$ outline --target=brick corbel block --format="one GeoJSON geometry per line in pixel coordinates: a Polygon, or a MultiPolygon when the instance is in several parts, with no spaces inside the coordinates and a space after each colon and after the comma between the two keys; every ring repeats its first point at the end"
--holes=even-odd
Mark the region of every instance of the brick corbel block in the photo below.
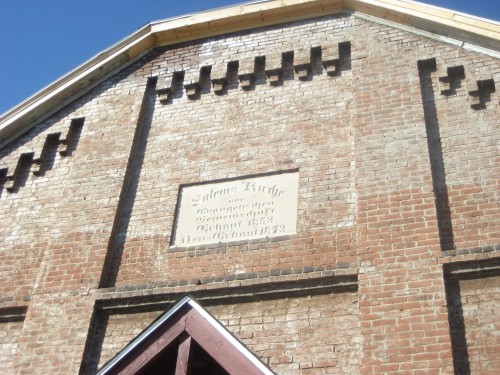
{"type": "Polygon", "coordinates": [[[312,68],[311,49],[309,46],[304,48],[300,48],[294,52],[294,69],[299,79],[304,80],[310,77],[312,73],[312,68]]]}
{"type": "Polygon", "coordinates": [[[238,74],[238,78],[243,89],[247,89],[252,86],[255,80],[255,58],[244,58],[239,61],[238,74]]]}
{"type": "Polygon", "coordinates": [[[176,75],[182,74],[183,70],[181,68],[177,68],[170,71],[168,71],[164,74],[161,74],[158,78],[157,88],[156,91],[159,98],[160,102],[168,102],[172,97],[174,93],[175,89],[175,82],[174,82],[176,75]]]}
{"type": "Polygon", "coordinates": [[[329,76],[339,76],[343,70],[351,70],[352,49],[350,40],[338,43],[326,42],[321,47],[322,63],[323,67],[326,71],[329,76]]]}
{"type": "Polygon", "coordinates": [[[228,76],[227,78],[228,71],[227,64],[223,63],[219,63],[212,66],[211,74],[211,78],[213,89],[216,94],[222,94],[226,89],[228,81],[228,76]]]}
{"type": "MultiPolygon", "coordinates": [[[[53,153],[62,146],[62,142],[60,138],[61,133],[55,133],[47,135],[47,136],[42,150],[40,156],[31,162],[39,167],[32,172],[35,176],[39,177],[43,175],[47,167],[49,160],[54,157],[53,153]]],[[[67,142],[65,142],[64,148],[67,148],[67,142]]]]}
{"type": "Polygon", "coordinates": [[[20,156],[17,164],[13,174],[5,176],[5,180],[4,187],[11,193],[16,192],[22,179],[26,179],[32,164],[33,164],[34,152],[24,153],[20,156]]]}
{"type": "Polygon", "coordinates": [[[265,68],[265,72],[268,79],[271,85],[278,85],[282,82],[283,78],[283,54],[280,52],[272,52],[266,55],[265,68]]]}
{"type": "Polygon", "coordinates": [[[195,98],[199,94],[200,90],[200,73],[202,69],[198,68],[185,69],[184,82],[184,87],[186,91],[186,95],[191,99],[195,98]]]}
{"type": "Polygon", "coordinates": [[[58,137],[59,149],[59,154],[64,157],[70,156],[76,147],[77,143],[78,143],[85,119],[83,118],[76,118],[71,121],[68,131],[65,138],[60,140],[58,137]]]}
{"type": "Polygon", "coordinates": [[[328,75],[333,76],[340,74],[340,68],[339,45],[336,43],[326,42],[321,45],[322,63],[323,67],[328,75]]]}

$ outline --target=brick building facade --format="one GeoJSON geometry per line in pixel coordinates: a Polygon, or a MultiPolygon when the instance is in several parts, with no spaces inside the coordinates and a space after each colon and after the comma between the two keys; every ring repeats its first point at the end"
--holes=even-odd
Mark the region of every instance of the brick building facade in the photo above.
{"type": "Polygon", "coordinates": [[[187,292],[276,374],[497,374],[500,368],[500,179],[499,146],[500,24],[413,2],[391,0],[269,1],[228,8],[150,24],[0,117],[0,212],[0,374],[93,374],[187,292]],[[220,240],[183,241],[176,237],[183,188],[277,178],[289,173],[298,177],[293,219],[296,224],[292,231],[255,226],[256,235],[221,235],[220,226],[214,229],[220,240]]]}

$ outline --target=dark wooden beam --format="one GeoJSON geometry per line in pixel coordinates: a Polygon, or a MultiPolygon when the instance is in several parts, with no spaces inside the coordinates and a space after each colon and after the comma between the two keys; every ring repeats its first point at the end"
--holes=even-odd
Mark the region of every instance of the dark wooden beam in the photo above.
{"type": "Polygon", "coordinates": [[[137,350],[141,352],[130,361],[124,361],[118,372],[112,372],[113,374],[128,375],[132,375],[136,374],[152,360],[177,339],[184,331],[186,316],[177,321],[173,325],[169,327],[158,337],[152,337],[144,342],[137,350]]]}
{"type": "Polygon", "coordinates": [[[191,344],[192,340],[191,336],[186,336],[180,344],[178,348],[177,364],[176,365],[175,375],[189,375],[190,371],[190,354],[192,346],[191,344]]]}

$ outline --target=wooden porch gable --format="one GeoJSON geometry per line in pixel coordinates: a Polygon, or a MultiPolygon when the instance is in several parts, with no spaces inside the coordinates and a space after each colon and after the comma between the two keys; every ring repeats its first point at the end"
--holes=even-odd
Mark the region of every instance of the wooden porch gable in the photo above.
{"type": "Polygon", "coordinates": [[[222,375],[232,374],[251,375],[274,374],[269,369],[215,319],[194,300],[188,295],[162,315],[98,371],[97,375],[128,375],[137,374],[150,375],[154,374],[191,375],[205,374],[222,375]]]}

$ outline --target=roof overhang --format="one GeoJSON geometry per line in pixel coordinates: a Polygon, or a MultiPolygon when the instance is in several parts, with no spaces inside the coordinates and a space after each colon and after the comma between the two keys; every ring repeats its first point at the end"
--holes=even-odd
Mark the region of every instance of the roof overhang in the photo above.
{"type": "Polygon", "coordinates": [[[461,46],[472,45],[495,52],[500,52],[500,23],[409,0],[260,0],[241,4],[154,22],[148,24],[129,36],[87,61],[0,116],[0,148],[76,99],[123,68],[155,48],[218,35],[286,22],[345,12],[355,12],[373,17],[406,27],[453,39],[461,46]]]}

